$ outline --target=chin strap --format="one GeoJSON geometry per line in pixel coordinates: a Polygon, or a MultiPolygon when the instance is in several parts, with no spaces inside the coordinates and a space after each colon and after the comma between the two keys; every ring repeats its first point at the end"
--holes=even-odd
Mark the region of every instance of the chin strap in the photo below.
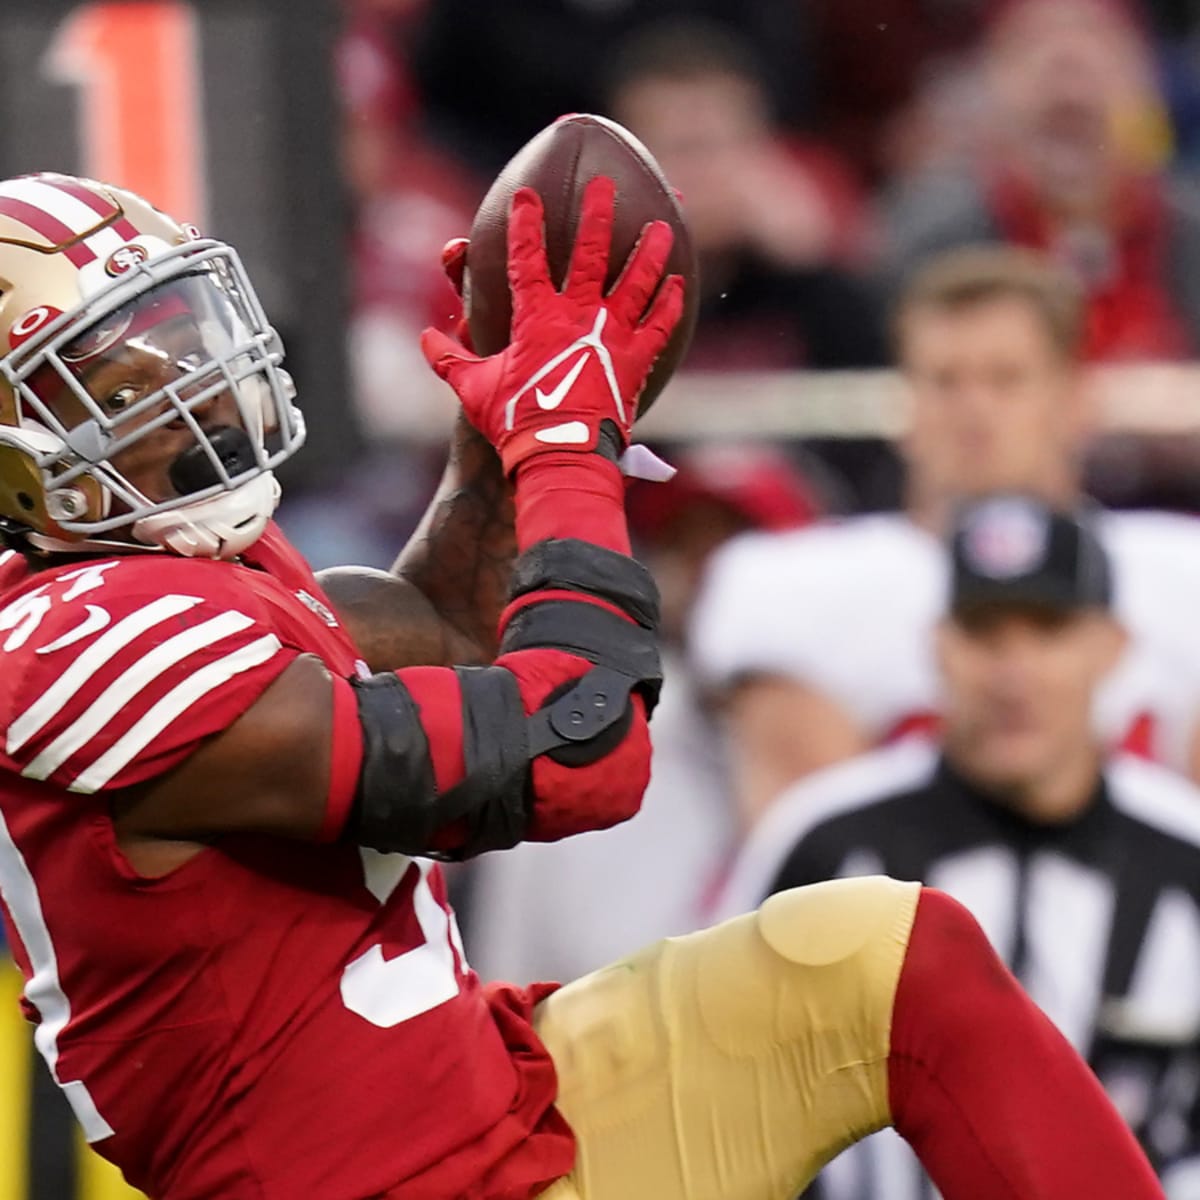
{"type": "MultiPolygon", "coordinates": [[[[32,548],[43,554],[93,554],[98,551],[109,553],[123,553],[155,551],[161,551],[163,547],[143,545],[106,539],[88,539],[69,541],[33,531],[23,531],[17,535],[32,548]]],[[[18,547],[10,541],[9,544],[13,549],[18,547]]]]}
{"type": "Polygon", "coordinates": [[[272,472],[267,471],[235,489],[204,500],[143,518],[132,525],[132,534],[138,541],[182,556],[230,560],[243,552],[262,535],[276,508],[280,497],[280,487],[272,472]]]}
{"type": "Polygon", "coordinates": [[[180,556],[227,560],[237,557],[261,537],[278,504],[281,488],[271,472],[266,472],[235,490],[139,520],[131,525],[132,541],[99,538],[68,540],[31,530],[22,529],[18,534],[36,551],[53,554],[89,554],[97,551],[121,553],[156,551],[173,553],[180,556]]]}

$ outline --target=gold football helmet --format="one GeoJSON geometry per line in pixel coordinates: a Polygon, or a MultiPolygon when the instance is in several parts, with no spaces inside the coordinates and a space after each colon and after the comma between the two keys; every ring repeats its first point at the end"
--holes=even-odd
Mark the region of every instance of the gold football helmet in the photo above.
{"type": "Polygon", "coordinates": [[[279,500],[273,469],[298,449],[305,435],[278,335],[269,324],[235,250],[165,215],[131,192],[66,175],[38,174],[0,183],[0,531],[38,550],[57,552],[140,545],[192,556],[232,558],[261,535],[279,500]],[[156,455],[169,458],[150,473],[145,464],[156,455]]]}

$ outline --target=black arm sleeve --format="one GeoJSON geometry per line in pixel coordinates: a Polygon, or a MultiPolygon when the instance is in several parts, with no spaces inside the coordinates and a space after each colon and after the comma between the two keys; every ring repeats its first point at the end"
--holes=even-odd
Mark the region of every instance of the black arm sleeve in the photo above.
{"type": "Polygon", "coordinates": [[[632,720],[631,692],[638,688],[650,709],[662,684],[657,642],[658,596],[648,573],[632,559],[579,541],[541,542],[519,560],[513,584],[514,599],[529,598],[505,627],[498,664],[485,668],[454,668],[458,683],[464,777],[453,787],[439,794],[427,733],[402,671],[354,681],[363,736],[363,761],[349,829],[358,842],[380,850],[458,859],[514,845],[523,838],[531,820],[530,769],[533,760],[544,754],[569,767],[587,767],[603,758],[624,738],[632,720]],[[562,673],[561,651],[592,664],[591,669],[567,674],[544,702],[528,704],[515,675],[504,667],[505,654],[557,651],[551,660],[562,673]],[[461,824],[467,832],[454,851],[436,850],[441,830],[461,824]],[[561,598],[563,590],[580,593],[581,603],[561,598]],[[619,613],[586,600],[589,596],[620,609],[619,613]],[[540,592],[559,593],[552,598],[537,599],[540,592]]]}

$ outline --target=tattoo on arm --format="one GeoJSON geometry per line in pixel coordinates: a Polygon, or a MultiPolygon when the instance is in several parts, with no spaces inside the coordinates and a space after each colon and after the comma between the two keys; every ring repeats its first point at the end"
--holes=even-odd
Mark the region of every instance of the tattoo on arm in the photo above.
{"type": "Polygon", "coordinates": [[[420,664],[477,664],[491,661],[496,651],[496,625],[506,600],[516,546],[511,488],[490,445],[460,414],[445,473],[424,518],[389,573],[344,567],[322,573],[321,581],[373,670],[385,670],[420,664]]]}
{"type": "Polygon", "coordinates": [[[392,568],[395,574],[413,584],[429,601],[442,620],[493,656],[496,643],[496,624],[506,600],[516,549],[512,493],[493,447],[460,415],[447,467],[438,490],[422,522],[392,568]]]}

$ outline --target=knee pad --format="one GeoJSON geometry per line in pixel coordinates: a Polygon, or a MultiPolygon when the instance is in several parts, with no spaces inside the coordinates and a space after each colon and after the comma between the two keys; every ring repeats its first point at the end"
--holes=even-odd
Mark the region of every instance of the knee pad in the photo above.
{"type": "Polygon", "coordinates": [[[785,891],[772,896],[758,909],[757,918],[763,939],[780,956],[799,965],[827,966],[853,957],[874,938],[892,936],[898,925],[907,933],[917,901],[918,884],[901,882],[880,875],[834,880],[785,891]]]}
{"type": "Polygon", "coordinates": [[[728,1054],[745,1057],[790,1043],[846,1061],[864,1061],[886,1055],[891,1010],[920,886],[876,876],[826,882],[780,893],[767,900],[758,910],[697,936],[695,959],[698,1003],[711,1041],[728,1054]]]}

